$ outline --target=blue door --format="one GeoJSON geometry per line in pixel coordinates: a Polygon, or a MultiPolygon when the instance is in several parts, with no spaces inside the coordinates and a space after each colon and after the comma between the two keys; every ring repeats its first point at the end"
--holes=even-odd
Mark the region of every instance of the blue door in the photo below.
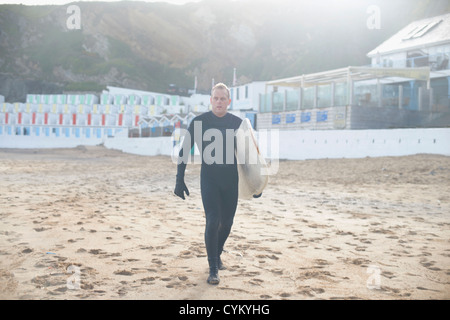
{"type": "Polygon", "coordinates": [[[256,130],[256,113],[246,113],[245,117],[248,118],[254,130],[255,128],[256,130]]]}

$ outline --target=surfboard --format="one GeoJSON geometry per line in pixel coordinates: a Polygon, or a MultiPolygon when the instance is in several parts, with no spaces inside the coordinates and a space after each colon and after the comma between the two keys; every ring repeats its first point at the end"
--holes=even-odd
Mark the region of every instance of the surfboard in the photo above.
{"type": "Polygon", "coordinates": [[[250,121],[246,118],[242,122],[236,133],[236,147],[235,151],[239,178],[239,198],[244,199],[250,199],[262,193],[268,182],[268,167],[264,157],[261,154],[250,121]]]}

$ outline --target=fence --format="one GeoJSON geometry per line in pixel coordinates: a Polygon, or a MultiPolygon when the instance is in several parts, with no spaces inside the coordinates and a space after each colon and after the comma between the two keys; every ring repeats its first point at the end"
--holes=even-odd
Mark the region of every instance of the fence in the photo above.
{"type": "Polygon", "coordinates": [[[375,81],[355,82],[351,99],[349,99],[349,90],[346,83],[340,83],[301,88],[279,92],[272,92],[264,94],[260,94],[259,103],[259,109],[260,113],[289,111],[320,108],[338,107],[349,105],[379,107],[416,110],[445,111],[450,111],[450,107],[449,96],[446,89],[448,87],[441,84],[437,84],[428,89],[424,83],[412,82],[408,82],[393,84],[386,84],[378,83],[375,81]]]}

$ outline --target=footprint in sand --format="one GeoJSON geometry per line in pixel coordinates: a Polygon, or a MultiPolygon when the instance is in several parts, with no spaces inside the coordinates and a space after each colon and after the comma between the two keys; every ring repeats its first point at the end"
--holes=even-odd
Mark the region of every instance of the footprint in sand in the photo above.
{"type": "Polygon", "coordinates": [[[324,293],[326,291],[322,288],[313,288],[309,286],[298,286],[297,289],[299,290],[298,293],[299,294],[309,297],[314,297],[318,294],[324,293]]]}
{"type": "Polygon", "coordinates": [[[437,262],[433,261],[429,261],[426,259],[422,259],[421,258],[420,263],[423,267],[425,267],[430,270],[435,271],[440,271],[441,269],[437,267],[433,267],[433,265],[437,262]]]}
{"type": "Polygon", "coordinates": [[[249,284],[257,286],[261,286],[263,284],[264,280],[258,278],[254,278],[249,281],[248,282],[249,284]]]}
{"type": "Polygon", "coordinates": [[[132,276],[134,273],[132,271],[126,270],[118,270],[113,273],[117,275],[132,276]]]}

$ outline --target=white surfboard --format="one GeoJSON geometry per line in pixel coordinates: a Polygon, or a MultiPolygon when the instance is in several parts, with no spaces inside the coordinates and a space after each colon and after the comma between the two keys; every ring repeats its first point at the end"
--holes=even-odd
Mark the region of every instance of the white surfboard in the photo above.
{"type": "Polygon", "coordinates": [[[246,118],[242,122],[236,133],[236,155],[239,179],[239,198],[244,199],[250,199],[255,195],[261,194],[268,182],[268,167],[266,162],[259,150],[250,121],[246,118]]]}

